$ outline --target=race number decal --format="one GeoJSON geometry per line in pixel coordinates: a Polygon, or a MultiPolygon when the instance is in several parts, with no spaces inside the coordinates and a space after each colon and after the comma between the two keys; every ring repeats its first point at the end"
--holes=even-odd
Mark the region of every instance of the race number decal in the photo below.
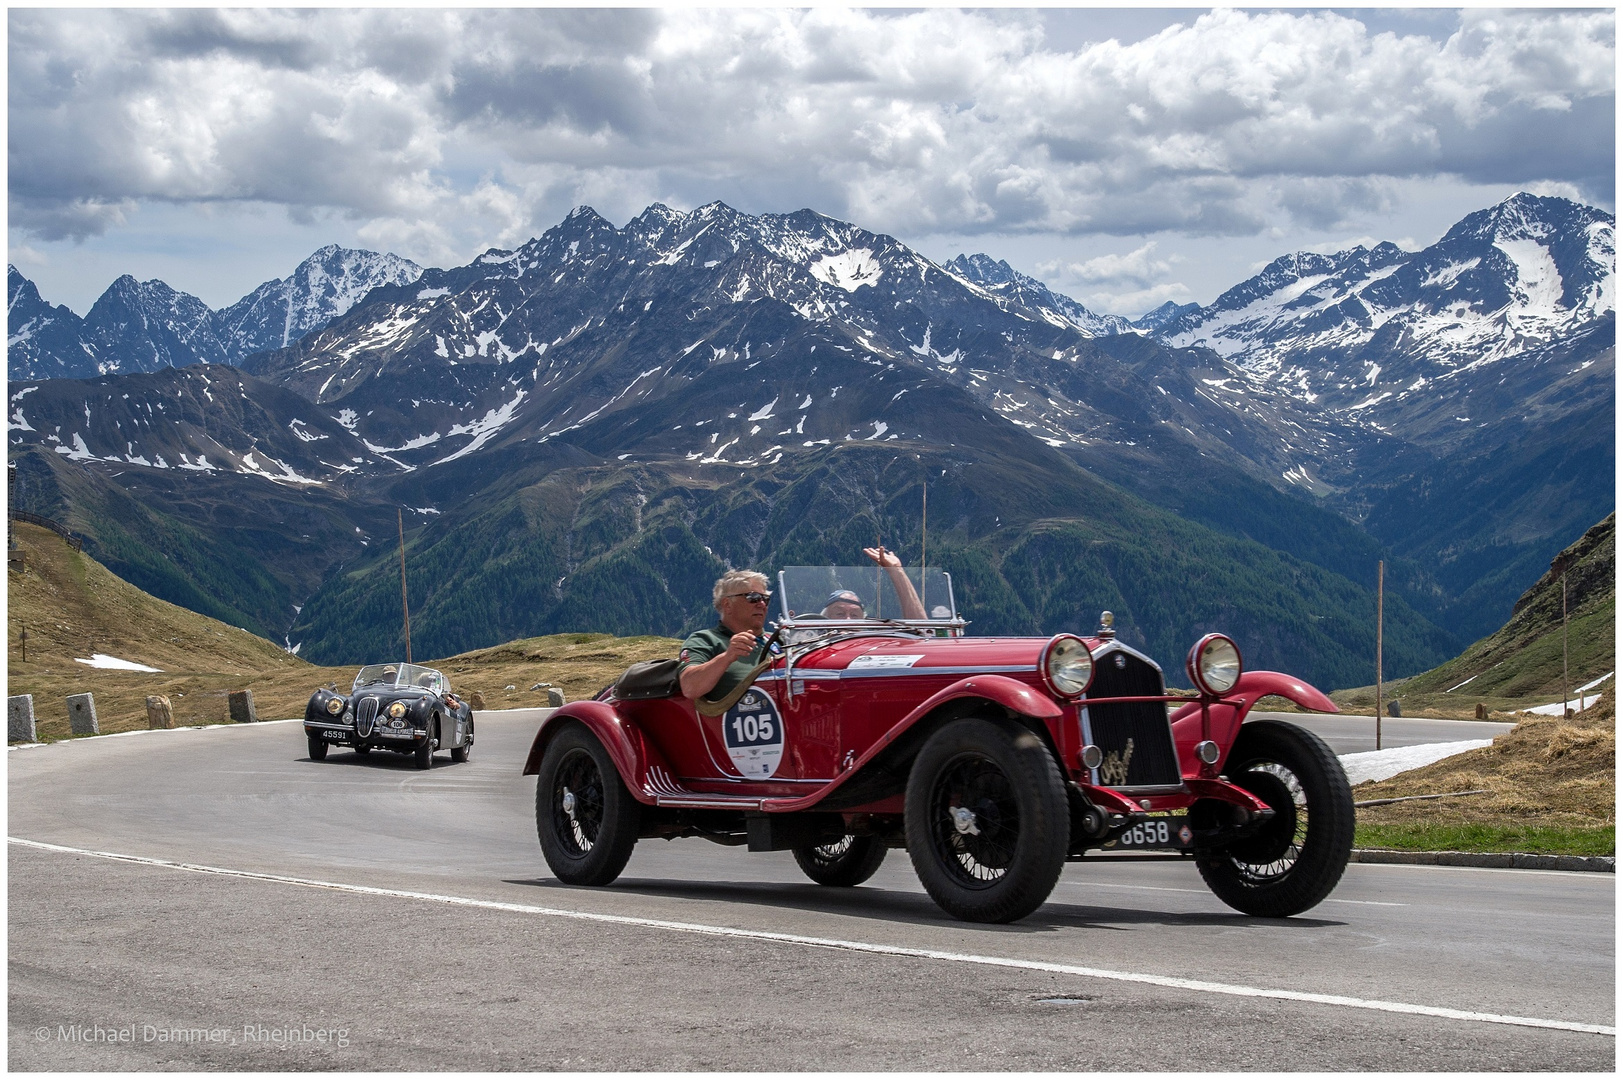
{"type": "Polygon", "coordinates": [[[724,740],[731,761],[740,774],[746,777],[768,777],[774,774],[782,758],[784,742],[783,726],[776,705],[764,691],[751,688],[721,717],[724,740]]]}

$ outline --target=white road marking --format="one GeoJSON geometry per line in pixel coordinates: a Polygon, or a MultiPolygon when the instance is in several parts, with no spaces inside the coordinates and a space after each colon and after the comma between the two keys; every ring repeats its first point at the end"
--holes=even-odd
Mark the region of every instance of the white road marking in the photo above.
{"type": "Polygon", "coordinates": [[[1568,1021],[1514,1016],[1328,994],[1263,988],[1003,957],[959,953],[765,931],[563,909],[285,876],[70,847],[8,836],[8,843],[31,848],[185,871],[367,895],[392,897],[506,912],[847,951],[1060,974],[1230,996],[1291,1001],[1456,1020],[1616,1036],[1615,1027],[1568,1021]]]}

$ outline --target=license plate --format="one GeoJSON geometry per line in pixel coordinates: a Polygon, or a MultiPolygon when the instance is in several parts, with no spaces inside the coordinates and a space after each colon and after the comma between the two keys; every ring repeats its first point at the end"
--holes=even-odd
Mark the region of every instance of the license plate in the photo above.
{"type": "Polygon", "coordinates": [[[1183,849],[1189,846],[1193,838],[1186,814],[1153,818],[1135,824],[1126,830],[1113,842],[1105,847],[1117,849],[1183,849]]]}
{"type": "Polygon", "coordinates": [[[347,740],[349,736],[349,732],[334,730],[328,730],[324,732],[325,737],[331,741],[342,742],[347,740]]]}

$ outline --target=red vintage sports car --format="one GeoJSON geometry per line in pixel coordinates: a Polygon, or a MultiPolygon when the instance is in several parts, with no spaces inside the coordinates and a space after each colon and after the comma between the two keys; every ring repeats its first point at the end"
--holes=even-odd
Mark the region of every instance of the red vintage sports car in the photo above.
{"type": "Polygon", "coordinates": [[[871,877],[892,847],[905,847],[928,894],[948,913],[973,922],[1021,919],[1045,902],[1067,861],[1157,849],[1190,858],[1218,898],[1250,915],[1280,917],[1307,911],[1331,893],[1349,860],[1355,819],[1349,785],[1336,757],[1317,736],[1293,724],[1244,720],[1257,699],[1276,694],[1314,711],[1337,711],[1321,691],[1284,673],[1244,670],[1237,645],[1219,633],[1200,638],[1186,658],[1194,695],[1167,694],[1160,666],[1116,639],[1108,611],[1091,637],[979,638],[965,636],[947,573],[906,570],[917,597],[902,598],[878,567],[795,567],[779,573],[780,614],[771,656],[754,679],[719,704],[687,701],[667,683],[652,692],[618,683],[591,700],[568,704],[543,721],[523,771],[538,776],[536,822],[545,860],[559,880],[578,885],[608,885],[622,872],[639,838],[699,837],[756,851],[790,850],[809,878],[824,885],[853,886],[871,877]],[[823,616],[824,598],[848,590],[862,598],[863,618],[823,616]],[[905,610],[926,612],[924,619],[894,617],[905,610]]]}

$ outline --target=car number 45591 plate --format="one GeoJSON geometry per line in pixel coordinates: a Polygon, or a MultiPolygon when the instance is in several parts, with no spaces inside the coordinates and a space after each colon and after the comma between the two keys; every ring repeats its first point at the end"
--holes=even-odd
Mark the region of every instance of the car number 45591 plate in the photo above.
{"type": "Polygon", "coordinates": [[[1112,846],[1118,849],[1136,848],[1141,849],[1180,849],[1188,847],[1194,837],[1185,814],[1166,817],[1154,818],[1135,824],[1120,834],[1112,846]]]}

